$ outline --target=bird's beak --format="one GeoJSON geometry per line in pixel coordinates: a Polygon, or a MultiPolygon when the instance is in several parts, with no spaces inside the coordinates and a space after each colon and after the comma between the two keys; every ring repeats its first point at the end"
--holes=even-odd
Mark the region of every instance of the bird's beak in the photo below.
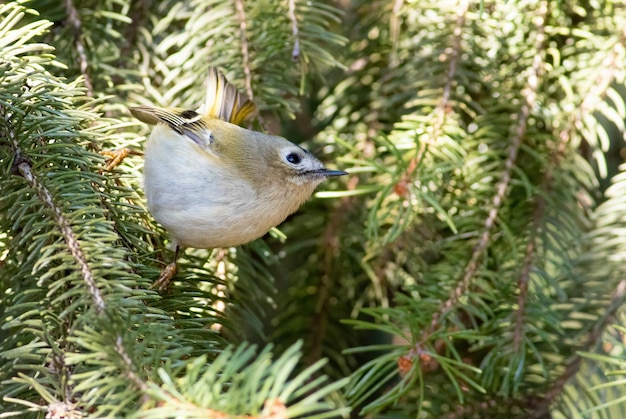
{"type": "Polygon", "coordinates": [[[346,175],[348,174],[348,172],[337,170],[324,169],[326,168],[319,170],[319,173],[326,177],[334,177],[346,175]]]}

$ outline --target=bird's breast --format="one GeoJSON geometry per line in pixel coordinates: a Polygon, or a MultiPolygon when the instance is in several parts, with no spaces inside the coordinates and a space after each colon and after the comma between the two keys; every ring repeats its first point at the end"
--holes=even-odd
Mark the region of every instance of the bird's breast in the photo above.
{"type": "Polygon", "coordinates": [[[242,175],[237,169],[202,151],[190,140],[170,130],[162,124],[154,129],[146,146],[144,156],[144,186],[149,210],[157,221],[165,227],[179,245],[198,248],[230,247],[246,243],[262,236],[273,227],[281,223],[290,214],[295,211],[306,198],[293,193],[284,182],[264,183],[263,191],[254,187],[249,178],[242,175]]]}

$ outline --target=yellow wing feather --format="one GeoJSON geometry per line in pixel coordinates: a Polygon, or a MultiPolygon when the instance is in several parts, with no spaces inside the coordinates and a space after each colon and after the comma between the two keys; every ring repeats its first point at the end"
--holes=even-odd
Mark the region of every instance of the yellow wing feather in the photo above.
{"type": "Polygon", "coordinates": [[[165,122],[172,130],[182,135],[186,135],[199,145],[208,149],[214,139],[211,133],[207,128],[207,119],[219,119],[233,124],[240,125],[255,112],[255,105],[233,85],[228,82],[224,75],[215,68],[209,67],[207,94],[203,115],[195,111],[175,108],[167,109],[150,106],[139,106],[129,108],[132,115],[143,122],[152,125],[165,122]]]}
{"type": "Polygon", "coordinates": [[[239,92],[235,86],[228,82],[224,75],[214,67],[210,67],[207,80],[206,101],[204,107],[204,114],[201,115],[194,111],[179,109],[166,109],[149,106],[140,106],[129,108],[132,115],[143,122],[151,125],[155,125],[160,122],[164,122],[174,129],[184,125],[193,125],[204,117],[223,120],[238,125],[243,124],[256,110],[255,106],[244,93],[239,92]]]}
{"type": "Polygon", "coordinates": [[[227,81],[226,77],[218,70],[214,67],[210,67],[208,72],[206,101],[204,109],[206,117],[220,119],[234,124],[241,125],[255,110],[254,104],[248,99],[246,95],[238,91],[236,87],[227,81]]]}

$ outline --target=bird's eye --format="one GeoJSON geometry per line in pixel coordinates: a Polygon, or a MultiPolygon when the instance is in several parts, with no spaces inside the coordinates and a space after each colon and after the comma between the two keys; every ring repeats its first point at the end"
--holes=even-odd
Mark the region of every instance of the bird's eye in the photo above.
{"type": "Polygon", "coordinates": [[[298,154],[294,153],[289,153],[286,157],[286,159],[289,163],[294,164],[298,164],[301,162],[301,158],[298,154]]]}

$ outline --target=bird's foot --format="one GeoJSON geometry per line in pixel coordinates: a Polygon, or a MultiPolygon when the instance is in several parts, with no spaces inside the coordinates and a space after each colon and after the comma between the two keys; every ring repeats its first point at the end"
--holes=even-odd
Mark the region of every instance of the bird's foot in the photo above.
{"type": "Polygon", "coordinates": [[[120,148],[122,149],[110,150],[105,150],[100,152],[100,154],[110,157],[110,161],[109,159],[104,167],[104,171],[110,171],[117,166],[129,155],[140,155],[143,153],[136,151],[132,150],[128,148],[120,148]]]}
{"type": "Polygon", "coordinates": [[[176,274],[177,270],[177,263],[174,261],[166,266],[161,272],[159,278],[152,284],[151,289],[156,289],[160,293],[164,292],[168,287],[171,281],[176,274]]]}

